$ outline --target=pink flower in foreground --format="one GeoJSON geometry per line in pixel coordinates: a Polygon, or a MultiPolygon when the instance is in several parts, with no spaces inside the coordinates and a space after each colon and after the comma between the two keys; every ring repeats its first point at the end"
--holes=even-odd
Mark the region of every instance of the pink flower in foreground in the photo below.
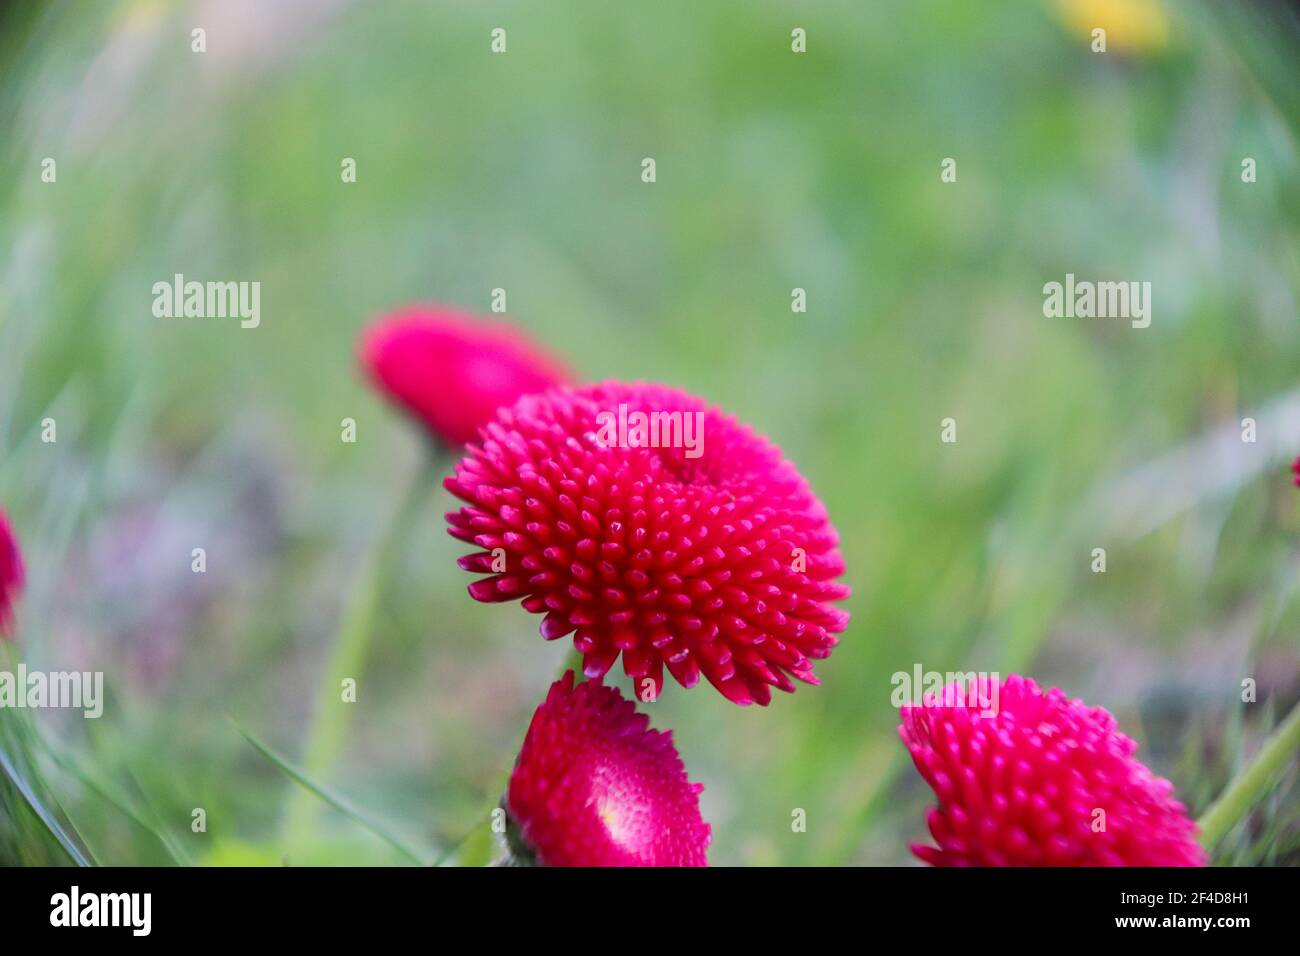
{"type": "Polygon", "coordinates": [[[613,688],[589,682],[575,686],[572,670],[553,684],[532,720],[508,786],[506,801],[512,845],[532,861],[547,866],[705,866],[711,830],[699,813],[700,784],[690,783],[669,732],[649,730],[649,720],[613,688]]]}
{"type": "Polygon", "coordinates": [[[400,310],[370,325],[363,333],[357,350],[363,370],[384,395],[416,417],[436,439],[454,447],[469,442],[501,406],[511,404],[524,394],[543,390],[570,379],[563,366],[515,328],[483,320],[443,307],[416,306],[400,310]]]}
{"type": "Polygon", "coordinates": [[[545,614],[539,630],[549,640],[572,633],[588,678],[601,679],[620,656],[643,701],[660,692],[665,667],[682,686],[693,687],[702,674],[733,702],[768,704],[772,687],[793,691],[791,676],[815,685],[812,660],[828,657],[849,615],[831,604],[850,594],[835,578],[844,571],[835,529],[805,480],[773,444],[697,398],[664,385],[611,383],[527,396],[497,415],[444,484],[469,505],[447,516],[450,534],[485,549],[460,560],[463,569],[492,575],[469,586],[471,596],[485,602],[520,600],[529,612],[545,614]],[[658,447],[645,447],[654,435],[633,430],[641,414],[658,417],[658,447]]]}
{"type": "Polygon", "coordinates": [[[1291,469],[1293,476],[1294,483],[1298,486],[1300,486],[1300,456],[1292,464],[1291,469]]]}
{"type": "Polygon", "coordinates": [[[1195,840],[1196,828],[1167,780],[1157,777],[1135,757],[1136,743],[1118,731],[1114,717],[1102,707],[1090,708],[1056,688],[1044,693],[1033,680],[1010,674],[999,686],[996,679],[980,678],[978,685],[953,684],[938,701],[931,695],[922,706],[903,706],[900,734],[920,772],[937,796],[940,804],[928,812],[928,825],[937,846],[912,845],[914,854],[933,865],[1032,866],[1194,866],[1206,864],[1206,855],[1195,840]]]}
{"type": "Polygon", "coordinates": [[[13,606],[24,583],[24,570],[22,558],[16,538],[3,510],[0,510],[0,638],[4,638],[10,633],[13,622],[13,606]]]}

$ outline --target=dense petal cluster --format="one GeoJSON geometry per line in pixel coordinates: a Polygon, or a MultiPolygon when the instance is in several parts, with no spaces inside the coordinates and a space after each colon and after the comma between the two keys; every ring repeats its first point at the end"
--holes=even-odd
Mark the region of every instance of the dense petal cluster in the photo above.
{"type": "Polygon", "coordinates": [[[1136,743],[1118,731],[1114,717],[1102,707],[1091,708],[1055,688],[1044,693],[1034,681],[1013,674],[1004,681],[982,677],[972,683],[950,685],[940,697],[928,696],[920,706],[903,706],[900,733],[918,770],[937,795],[940,805],[930,810],[927,824],[938,847],[913,845],[914,854],[934,865],[1073,865],[1181,866],[1204,865],[1207,857],[1195,840],[1195,827],[1167,780],[1156,776],[1134,756],[1136,743]]]}
{"type": "Polygon", "coordinates": [[[481,320],[445,307],[416,307],[400,310],[369,326],[363,333],[358,350],[361,367],[383,394],[417,418],[437,440],[456,447],[470,441],[501,406],[510,404],[526,393],[541,391],[570,379],[564,367],[513,327],[481,320]]]}
{"type": "Polygon", "coordinates": [[[589,682],[575,686],[572,670],[553,685],[531,722],[508,787],[506,802],[512,836],[537,863],[552,866],[704,866],[711,834],[698,809],[702,785],[690,783],[669,732],[651,731],[648,718],[613,688],[589,682]]]}
{"type": "Polygon", "coordinates": [[[769,703],[772,687],[793,691],[792,677],[814,684],[813,660],[828,657],[849,615],[830,603],[847,597],[849,589],[835,580],[844,570],[835,529],[806,481],[771,442],[686,392],[658,385],[609,383],[527,396],[489,422],[445,486],[469,505],[448,515],[450,533],[483,549],[460,560],[462,569],[489,574],[468,587],[480,602],[521,600],[527,611],[545,615],[539,630],[549,640],[572,633],[588,678],[601,679],[620,656],[641,700],[660,692],[665,667],[682,686],[695,686],[701,674],[736,704],[769,703]]]}
{"type": "Polygon", "coordinates": [[[1298,486],[1300,486],[1300,456],[1292,464],[1291,469],[1293,476],[1294,483],[1298,486]]]}
{"type": "Polygon", "coordinates": [[[24,567],[17,540],[4,512],[0,509],[0,639],[10,634],[13,622],[13,606],[24,583],[24,567]]]}

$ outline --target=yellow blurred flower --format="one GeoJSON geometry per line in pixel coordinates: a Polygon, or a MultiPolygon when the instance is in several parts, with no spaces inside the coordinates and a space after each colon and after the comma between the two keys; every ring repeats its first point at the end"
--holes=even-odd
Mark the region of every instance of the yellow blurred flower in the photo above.
{"type": "Polygon", "coordinates": [[[1093,30],[1100,27],[1105,30],[1107,51],[1143,53],[1162,49],[1168,41],[1169,21],[1164,8],[1158,0],[1057,0],[1056,5],[1061,19],[1069,29],[1091,43],[1093,30]]]}

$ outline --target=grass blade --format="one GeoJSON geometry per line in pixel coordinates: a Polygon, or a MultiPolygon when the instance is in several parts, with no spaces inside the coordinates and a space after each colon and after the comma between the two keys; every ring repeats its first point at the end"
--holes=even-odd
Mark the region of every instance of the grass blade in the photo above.
{"type": "Polygon", "coordinates": [[[7,754],[0,748],[0,769],[23,797],[29,807],[76,865],[86,867],[90,865],[88,860],[59,824],[55,818],[46,808],[14,766],[7,754]]]}
{"type": "Polygon", "coordinates": [[[349,801],[310,779],[302,772],[232,719],[238,733],[266,759],[302,787],[345,815],[352,819],[418,865],[425,866],[425,858],[381,824],[371,819],[349,801]]]}

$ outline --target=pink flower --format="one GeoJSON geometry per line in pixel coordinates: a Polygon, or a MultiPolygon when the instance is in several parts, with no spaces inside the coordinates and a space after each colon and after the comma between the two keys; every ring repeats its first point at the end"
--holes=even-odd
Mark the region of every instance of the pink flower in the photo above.
{"type": "Polygon", "coordinates": [[[0,639],[11,634],[13,623],[13,606],[24,583],[24,567],[17,540],[3,510],[0,508],[0,639]]]}
{"type": "Polygon", "coordinates": [[[1056,688],[1044,693],[1032,680],[1012,674],[1001,684],[994,678],[950,685],[940,700],[930,695],[921,706],[903,706],[899,731],[919,771],[938,797],[939,806],[928,811],[928,825],[937,846],[913,845],[914,854],[933,865],[1034,866],[1204,866],[1207,856],[1195,840],[1196,828],[1167,780],[1157,777],[1135,757],[1136,743],[1118,731],[1114,717],[1103,708],[1090,708],[1056,688]]]}
{"type": "Polygon", "coordinates": [[[575,686],[572,670],[553,685],[531,722],[508,787],[506,807],[510,822],[508,833],[517,852],[547,866],[705,866],[711,834],[698,809],[702,785],[690,783],[669,732],[649,730],[649,720],[613,688],[588,682],[575,686]]]}
{"type": "Polygon", "coordinates": [[[572,633],[588,678],[601,679],[620,656],[642,700],[660,692],[665,667],[683,687],[695,686],[701,674],[736,704],[769,703],[771,686],[793,692],[793,677],[815,685],[812,660],[828,657],[849,615],[831,604],[850,594],[836,579],[844,570],[835,529],[805,480],[769,441],[686,392],[658,385],[611,383],[528,396],[498,414],[444,484],[469,505],[447,516],[450,534],[484,549],[460,560],[462,569],[491,575],[469,586],[471,596],[485,602],[521,600],[526,611],[545,615],[539,630],[549,640],[572,633]],[[659,441],[623,427],[641,415],[660,416],[659,441]]]}
{"type": "Polygon", "coordinates": [[[1298,486],[1300,486],[1300,458],[1297,458],[1292,464],[1291,469],[1293,476],[1294,483],[1298,486]]]}
{"type": "Polygon", "coordinates": [[[521,396],[570,380],[563,366],[515,328],[475,318],[442,306],[413,306],[394,313],[369,326],[362,335],[358,350],[360,363],[367,376],[385,396],[417,418],[435,439],[454,447],[469,442],[501,406],[511,404],[521,396]]]}

